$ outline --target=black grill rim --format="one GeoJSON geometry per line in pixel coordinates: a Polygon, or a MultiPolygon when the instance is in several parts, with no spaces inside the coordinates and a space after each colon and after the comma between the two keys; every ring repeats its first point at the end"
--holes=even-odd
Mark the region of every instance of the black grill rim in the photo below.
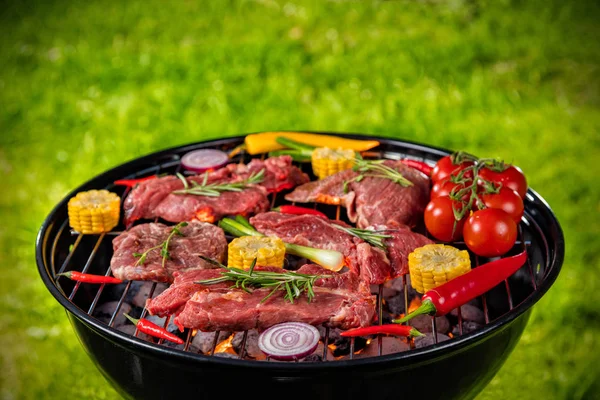
{"type": "MultiPolygon", "coordinates": [[[[143,350],[156,357],[171,356],[186,362],[202,364],[207,363],[235,367],[249,367],[277,371],[326,370],[330,368],[353,368],[367,365],[371,366],[393,362],[395,368],[401,369],[432,362],[436,359],[454,353],[463,351],[502,332],[513,321],[521,316],[528,317],[531,309],[551,287],[559,275],[564,259],[565,248],[564,235],[557,218],[547,202],[533,189],[529,188],[525,202],[525,212],[535,211],[548,221],[549,228],[544,233],[554,247],[549,255],[548,266],[545,272],[545,276],[531,295],[510,311],[476,331],[435,345],[409,351],[360,359],[344,360],[329,360],[325,362],[292,363],[258,361],[238,359],[229,359],[194,353],[147,342],[107,326],[77,307],[60,291],[51,278],[50,268],[46,260],[45,251],[48,245],[48,237],[56,227],[56,220],[62,208],[66,209],[67,201],[78,192],[97,188],[96,181],[112,181],[132,173],[137,165],[178,152],[183,152],[203,147],[242,143],[246,136],[253,133],[175,146],[134,159],[106,171],[94,177],[70,192],[54,207],[42,224],[36,239],[36,260],[41,278],[49,291],[65,309],[69,313],[91,329],[109,340],[116,345],[135,351],[143,350]]],[[[383,144],[406,147],[440,158],[453,152],[451,150],[410,141],[356,133],[346,133],[326,131],[300,131],[306,133],[324,134],[357,139],[377,139],[383,144]]],[[[298,131],[277,131],[281,132],[300,132],[298,131]]]]}

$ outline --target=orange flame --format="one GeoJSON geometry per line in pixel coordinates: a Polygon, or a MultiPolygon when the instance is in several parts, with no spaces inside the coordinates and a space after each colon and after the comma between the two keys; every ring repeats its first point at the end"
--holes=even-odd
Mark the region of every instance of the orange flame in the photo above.
{"type": "Polygon", "coordinates": [[[215,348],[214,354],[215,353],[223,353],[238,354],[234,351],[232,343],[234,336],[233,334],[226,339],[220,342],[215,348]]]}

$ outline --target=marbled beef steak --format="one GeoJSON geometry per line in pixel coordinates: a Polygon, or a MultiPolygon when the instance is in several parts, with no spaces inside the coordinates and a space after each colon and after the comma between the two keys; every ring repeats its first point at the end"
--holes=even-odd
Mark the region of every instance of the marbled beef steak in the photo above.
{"type": "Polygon", "coordinates": [[[220,169],[203,174],[191,176],[185,178],[190,184],[194,182],[201,184],[205,181],[209,184],[222,184],[240,182],[264,169],[264,176],[262,182],[247,188],[240,192],[223,192],[217,197],[172,193],[184,188],[183,182],[178,177],[171,175],[141,182],[128,194],[123,205],[126,225],[130,225],[138,219],[152,219],[159,218],[171,222],[189,221],[195,219],[207,222],[214,222],[225,216],[238,214],[249,216],[267,210],[270,204],[266,194],[292,188],[309,181],[309,177],[297,167],[292,165],[291,157],[287,156],[269,157],[265,161],[254,159],[246,165],[242,164],[230,164],[220,169]]]}
{"type": "Polygon", "coordinates": [[[386,178],[366,177],[358,182],[353,180],[360,174],[350,169],[340,172],[320,180],[309,182],[299,186],[290,193],[285,196],[286,200],[294,202],[315,202],[345,206],[349,218],[359,229],[378,224],[393,227],[405,225],[413,228],[421,218],[429,197],[430,180],[423,174],[399,161],[387,160],[384,164],[398,171],[407,179],[412,182],[412,186],[405,187],[386,178]],[[348,182],[346,191],[344,187],[344,182],[348,182]]]}
{"type": "Polygon", "coordinates": [[[390,278],[391,270],[390,263],[384,252],[359,238],[334,227],[333,223],[346,227],[348,226],[340,221],[332,221],[313,215],[294,215],[275,212],[265,212],[250,218],[250,223],[260,232],[269,236],[276,236],[289,243],[315,248],[339,251],[345,256],[348,267],[361,276],[364,281],[371,284],[383,283],[390,278]]]}
{"type": "Polygon", "coordinates": [[[222,262],[225,258],[227,243],[223,230],[213,224],[196,221],[190,221],[187,226],[179,228],[182,235],[173,235],[168,244],[169,257],[167,257],[163,268],[163,258],[160,247],[148,252],[143,264],[134,254],[141,254],[154,247],[159,246],[167,239],[172,231],[173,227],[160,223],[150,223],[137,225],[115,237],[112,242],[114,251],[110,266],[114,276],[124,280],[146,280],[160,282],[171,282],[176,271],[182,272],[196,269],[215,268],[214,265],[203,260],[198,256],[202,255],[222,262]]]}
{"type": "Polygon", "coordinates": [[[271,292],[271,288],[263,288],[247,291],[238,288],[202,287],[192,295],[174,321],[181,329],[186,328],[198,329],[202,331],[240,331],[254,329],[262,330],[279,323],[294,321],[318,325],[323,324],[327,326],[343,329],[369,325],[375,316],[376,308],[376,297],[370,293],[369,287],[357,275],[350,271],[345,273],[334,273],[314,264],[306,264],[296,272],[306,274],[332,276],[321,279],[317,279],[313,288],[315,295],[309,303],[305,294],[298,298],[292,303],[284,298],[286,292],[279,290],[265,300],[266,296],[271,292]]]}

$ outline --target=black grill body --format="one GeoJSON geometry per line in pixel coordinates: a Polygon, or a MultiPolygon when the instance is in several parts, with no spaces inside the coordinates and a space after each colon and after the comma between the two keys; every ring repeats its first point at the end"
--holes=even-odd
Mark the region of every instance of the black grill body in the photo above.
{"type": "MultiPolygon", "coordinates": [[[[525,215],[520,225],[519,246],[528,250],[528,263],[503,284],[485,294],[486,324],[479,330],[422,348],[393,354],[357,359],[329,360],[317,362],[281,362],[223,358],[218,356],[199,354],[146,341],[122,332],[92,316],[90,312],[106,293],[100,293],[97,286],[56,281],[56,274],[65,270],[86,268],[89,273],[106,274],[113,248],[108,237],[74,237],[68,228],[67,201],[79,191],[104,188],[117,192],[121,189],[111,183],[118,179],[140,177],[158,173],[178,171],[183,154],[199,148],[218,148],[229,151],[243,142],[244,136],[192,144],[158,152],[132,161],[105,172],[77,188],[60,202],[44,221],[37,238],[36,255],[40,274],[49,291],[64,308],[85,350],[109,382],[126,398],[147,399],[177,398],[183,396],[205,399],[232,398],[253,395],[263,398],[374,399],[423,398],[428,399],[472,399],[481,391],[498,371],[515,346],[527,324],[533,306],[549,289],[559,274],[564,256],[564,238],[560,226],[548,204],[533,190],[529,189],[525,202],[525,215]]],[[[377,138],[381,144],[375,151],[374,157],[387,158],[407,157],[432,163],[452,151],[400,140],[377,138]]],[[[357,138],[365,137],[360,135],[322,132],[326,134],[357,138]]],[[[249,161],[249,156],[241,155],[241,161],[249,161]]]]}

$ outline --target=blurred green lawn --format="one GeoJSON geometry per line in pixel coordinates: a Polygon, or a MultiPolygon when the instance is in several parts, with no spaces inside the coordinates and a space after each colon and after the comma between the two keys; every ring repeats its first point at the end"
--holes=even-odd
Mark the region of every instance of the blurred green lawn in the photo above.
{"type": "Polygon", "coordinates": [[[513,162],[525,170],[531,186],[549,202],[563,227],[566,240],[566,259],[557,283],[536,306],[526,332],[503,368],[478,399],[570,399],[597,398],[600,360],[600,262],[600,196],[597,161],[600,154],[600,28],[600,9],[598,1],[320,1],[114,1],[106,2],[3,2],[0,8],[0,171],[6,184],[0,196],[0,264],[4,270],[0,281],[1,393],[3,399],[76,398],[118,398],[82,351],[62,309],[41,283],[34,260],[34,236],[51,208],[75,187],[103,171],[138,156],[180,144],[256,131],[281,129],[348,131],[400,138],[513,162]]]}

